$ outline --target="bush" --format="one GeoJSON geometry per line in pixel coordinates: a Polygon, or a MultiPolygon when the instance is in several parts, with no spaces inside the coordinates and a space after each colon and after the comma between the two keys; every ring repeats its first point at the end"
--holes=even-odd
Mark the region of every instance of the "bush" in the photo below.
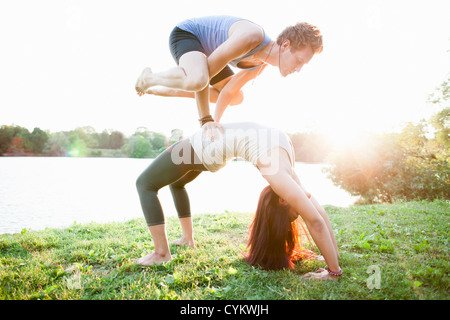
{"type": "Polygon", "coordinates": [[[129,157],[134,158],[148,158],[152,156],[152,144],[147,139],[140,135],[135,135],[130,138],[130,139],[128,144],[124,146],[124,151],[129,157]]]}
{"type": "Polygon", "coordinates": [[[361,196],[360,203],[388,202],[418,200],[450,199],[450,181],[449,152],[446,146],[435,139],[429,139],[423,123],[416,125],[408,124],[400,134],[373,135],[356,145],[339,151],[332,154],[329,159],[331,166],[326,169],[332,181],[355,196],[361,196]]]}

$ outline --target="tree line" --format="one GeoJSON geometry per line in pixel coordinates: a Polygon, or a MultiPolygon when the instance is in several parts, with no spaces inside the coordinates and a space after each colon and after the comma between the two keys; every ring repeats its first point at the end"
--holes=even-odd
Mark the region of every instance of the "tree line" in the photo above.
{"type": "Polygon", "coordinates": [[[146,128],[138,128],[132,136],[128,137],[120,131],[112,130],[105,130],[100,133],[96,132],[91,126],[79,127],[74,130],[68,131],[53,132],[45,131],[37,127],[30,132],[28,129],[17,125],[2,125],[0,128],[0,155],[5,156],[75,156],[79,157],[92,156],[129,157],[141,158],[148,157],[154,157],[164,150],[168,144],[182,136],[181,130],[176,129],[172,130],[172,134],[169,138],[163,134],[151,131],[146,128]]]}
{"type": "MultiPolygon", "coordinates": [[[[112,130],[105,130],[98,134],[91,126],[79,127],[74,130],[57,132],[52,133],[36,127],[31,132],[26,128],[16,125],[1,125],[0,130],[0,156],[74,156],[81,157],[96,156],[143,158],[154,158],[172,144],[183,138],[183,131],[179,129],[173,129],[169,137],[161,133],[155,132],[143,127],[137,128],[133,134],[128,137],[120,131],[112,130]]],[[[318,163],[323,162],[331,150],[331,145],[324,136],[314,132],[289,134],[294,146],[297,161],[318,163]]]]}

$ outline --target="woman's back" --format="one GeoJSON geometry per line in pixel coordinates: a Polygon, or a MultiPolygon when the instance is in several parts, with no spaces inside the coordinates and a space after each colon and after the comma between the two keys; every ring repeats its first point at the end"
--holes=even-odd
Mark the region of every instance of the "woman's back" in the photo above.
{"type": "Polygon", "coordinates": [[[205,141],[202,137],[202,131],[198,131],[189,138],[196,154],[203,164],[209,171],[214,172],[225,166],[227,161],[234,158],[241,158],[252,163],[255,167],[258,159],[272,149],[278,147],[284,148],[288,153],[293,161],[293,155],[291,143],[289,137],[284,133],[277,129],[252,122],[240,122],[236,123],[227,123],[223,124],[224,133],[220,137],[220,139],[213,141],[205,141]]]}

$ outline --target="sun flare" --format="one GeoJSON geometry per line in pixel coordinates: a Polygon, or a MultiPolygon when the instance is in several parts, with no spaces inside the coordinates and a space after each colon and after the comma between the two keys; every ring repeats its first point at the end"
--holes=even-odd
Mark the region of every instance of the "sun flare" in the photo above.
{"type": "Polygon", "coordinates": [[[355,130],[351,128],[344,129],[342,128],[331,132],[327,132],[326,134],[331,143],[336,150],[341,150],[347,148],[355,148],[361,145],[363,139],[366,134],[360,131],[355,130]]]}

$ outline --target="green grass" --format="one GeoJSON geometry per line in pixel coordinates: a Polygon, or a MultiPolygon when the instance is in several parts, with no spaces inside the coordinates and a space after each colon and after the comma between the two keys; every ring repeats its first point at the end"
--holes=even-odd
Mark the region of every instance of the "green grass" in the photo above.
{"type": "MultiPolygon", "coordinates": [[[[246,250],[247,232],[253,215],[248,213],[205,214],[194,216],[194,225],[196,248],[172,247],[174,259],[165,265],[144,268],[134,265],[132,261],[152,250],[152,241],[143,218],[121,223],[74,225],[66,229],[48,229],[41,231],[25,230],[18,234],[0,236],[0,299],[185,299],[268,299],[281,299],[410,300],[417,299],[449,300],[449,240],[450,202],[435,201],[431,202],[414,202],[385,205],[353,206],[349,208],[326,207],[336,234],[341,256],[340,262],[345,274],[337,281],[318,281],[301,279],[301,275],[324,266],[320,261],[298,263],[293,271],[266,271],[247,265],[242,258],[242,252],[246,250]],[[375,275],[380,275],[380,288],[368,288],[368,280],[375,275]],[[369,266],[377,266],[380,273],[368,273],[369,266]]],[[[181,232],[177,218],[168,218],[167,229],[169,241],[178,238],[181,232]]]]}

